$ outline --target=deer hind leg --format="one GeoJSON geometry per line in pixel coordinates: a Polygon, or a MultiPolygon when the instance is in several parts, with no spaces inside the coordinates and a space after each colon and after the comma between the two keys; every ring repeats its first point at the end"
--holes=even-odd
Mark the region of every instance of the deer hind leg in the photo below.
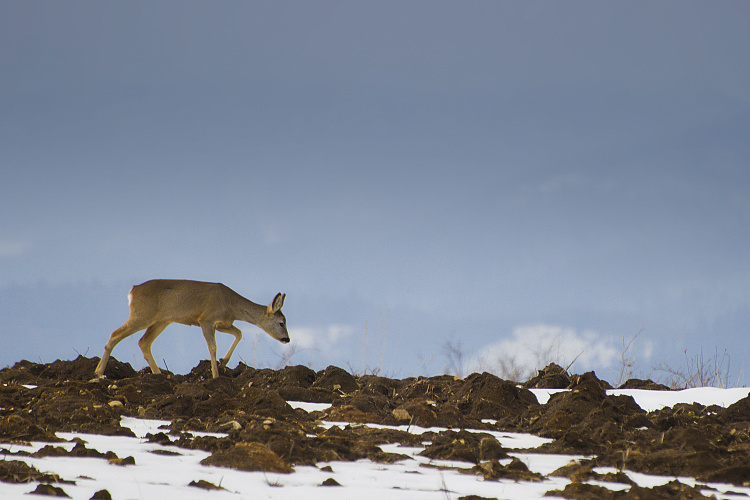
{"type": "Polygon", "coordinates": [[[155,361],[151,352],[151,347],[154,341],[170,323],[168,322],[160,322],[152,325],[147,328],[145,333],[138,343],[145,359],[148,363],[153,374],[159,374],[161,373],[155,361]]]}
{"type": "Polygon", "coordinates": [[[218,365],[216,356],[217,348],[215,337],[216,326],[212,323],[205,323],[200,325],[202,329],[209,351],[211,362],[212,374],[213,378],[218,378],[219,374],[218,365]]]}
{"type": "Polygon", "coordinates": [[[147,325],[141,325],[133,324],[128,321],[122,326],[113,332],[105,346],[104,352],[95,370],[96,378],[102,378],[112,351],[119,342],[132,335],[146,326],[147,325]]]}
{"type": "Polygon", "coordinates": [[[235,349],[242,338],[242,333],[240,329],[234,326],[231,326],[223,328],[217,328],[219,331],[233,335],[235,338],[232,344],[224,357],[220,360],[220,364],[222,367],[226,367],[235,349]]]}

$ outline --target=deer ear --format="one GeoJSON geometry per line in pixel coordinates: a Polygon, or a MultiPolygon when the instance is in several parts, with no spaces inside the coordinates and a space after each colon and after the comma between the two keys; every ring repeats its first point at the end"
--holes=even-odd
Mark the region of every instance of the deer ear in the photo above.
{"type": "Polygon", "coordinates": [[[268,307],[268,314],[274,314],[280,310],[283,306],[285,298],[285,294],[278,293],[275,297],[272,302],[268,307]]]}

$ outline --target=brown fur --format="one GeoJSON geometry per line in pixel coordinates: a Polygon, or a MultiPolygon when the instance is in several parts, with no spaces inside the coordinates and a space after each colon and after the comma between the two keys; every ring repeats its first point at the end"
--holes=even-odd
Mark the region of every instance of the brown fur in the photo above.
{"type": "Polygon", "coordinates": [[[145,328],[145,333],[138,343],[153,373],[157,375],[160,371],[151,353],[151,346],[160,333],[172,322],[201,327],[210,353],[213,377],[218,378],[215,334],[216,330],[234,335],[235,339],[225,356],[221,361],[222,366],[226,366],[243,333],[232,323],[239,320],[254,324],[279,341],[285,343],[290,342],[286,326],[286,319],[281,311],[286,295],[278,293],[269,306],[264,306],[251,302],[221,283],[212,283],[184,280],[160,280],[148,281],[131,289],[129,296],[130,315],[125,323],[111,334],[95,373],[98,378],[102,377],[112,350],[122,340],[145,328]]]}

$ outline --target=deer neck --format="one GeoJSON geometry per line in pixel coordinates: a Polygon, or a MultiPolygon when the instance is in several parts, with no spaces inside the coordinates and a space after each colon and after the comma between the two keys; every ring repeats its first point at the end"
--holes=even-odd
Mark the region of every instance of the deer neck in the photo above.
{"type": "Polygon", "coordinates": [[[235,303],[238,319],[253,324],[258,325],[262,318],[266,315],[267,307],[255,303],[238,295],[235,303]]]}

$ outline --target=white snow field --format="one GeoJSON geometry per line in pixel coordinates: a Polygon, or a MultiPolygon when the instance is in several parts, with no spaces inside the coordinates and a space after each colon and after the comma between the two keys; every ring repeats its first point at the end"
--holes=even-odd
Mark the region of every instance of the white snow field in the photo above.
{"type": "MultiPolygon", "coordinates": [[[[320,463],[316,466],[295,466],[295,473],[287,474],[236,471],[232,469],[199,465],[210,453],[146,442],[146,433],[155,433],[165,421],[123,418],[121,423],[134,431],[137,438],[68,433],[56,433],[67,441],[77,437],[86,441],[86,446],[102,452],[113,451],[121,458],[132,456],[136,465],[114,465],[103,459],[60,457],[35,458],[16,455],[4,455],[4,460],[22,460],[43,472],[55,474],[75,484],[56,484],[73,499],[90,499],[95,492],[106,489],[115,500],[267,499],[314,500],[455,499],[468,495],[514,500],[542,498],[547,491],[563,489],[570,481],[566,478],[552,476],[540,482],[492,481],[439,466],[470,468],[473,464],[432,460],[416,455],[424,448],[382,445],[383,451],[407,454],[410,458],[391,464],[381,464],[368,461],[320,463]],[[206,490],[188,484],[202,479],[224,489],[206,490]],[[341,486],[320,486],[328,478],[334,478],[341,486]],[[329,465],[333,471],[320,470],[329,465]]],[[[705,405],[716,404],[725,407],[748,395],[749,389],[726,389],[703,388],[678,391],[614,390],[609,393],[632,395],[642,408],[649,411],[682,402],[697,402],[705,405]]],[[[522,460],[532,471],[547,474],[571,461],[586,458],[581,456],[540,454],[517,451],[509,454],[522,460]]],[[[534,448],[549,440],[532,435],[492,432],[503,446],[520,450],[534,448]]],[[[750,497],[750,488],[710,482],[706,493],[729,499],[746,499],[750,497]]],[[[37,483],[12,484],[0,482],[0,499],[29,499],[28,494],[36,489],[37,483]]],[[[654,487],[676,479],[669,476],[652,476],[625,471],[639,486],[654,487]]],[[[36,451],[47,443],[34,442],[30,445],[0,444],[7,452],[36,451]]],[[[308,412],[329,406],[310,403],[289,403],[308,412]]],[[[534,393],[543,404],[553,391],[534,389],[534,393]]],[[[630,488],[624,484],[593,482],[613,490],[630,488]]],[[[678,477],[679,481],[691,486],[697,484],[692,478],[678,477]]],[[[421,433],[427,429],[411,426],[408,432],[421,433]]],[[[71,449],[75,442],[54,444],[71,449]]],[[[326,422],[326,426],[349,425],[345,423],[326,422]]],[[[599,468],[598,472],[615,472],[610,468],[599,468]]]]}

